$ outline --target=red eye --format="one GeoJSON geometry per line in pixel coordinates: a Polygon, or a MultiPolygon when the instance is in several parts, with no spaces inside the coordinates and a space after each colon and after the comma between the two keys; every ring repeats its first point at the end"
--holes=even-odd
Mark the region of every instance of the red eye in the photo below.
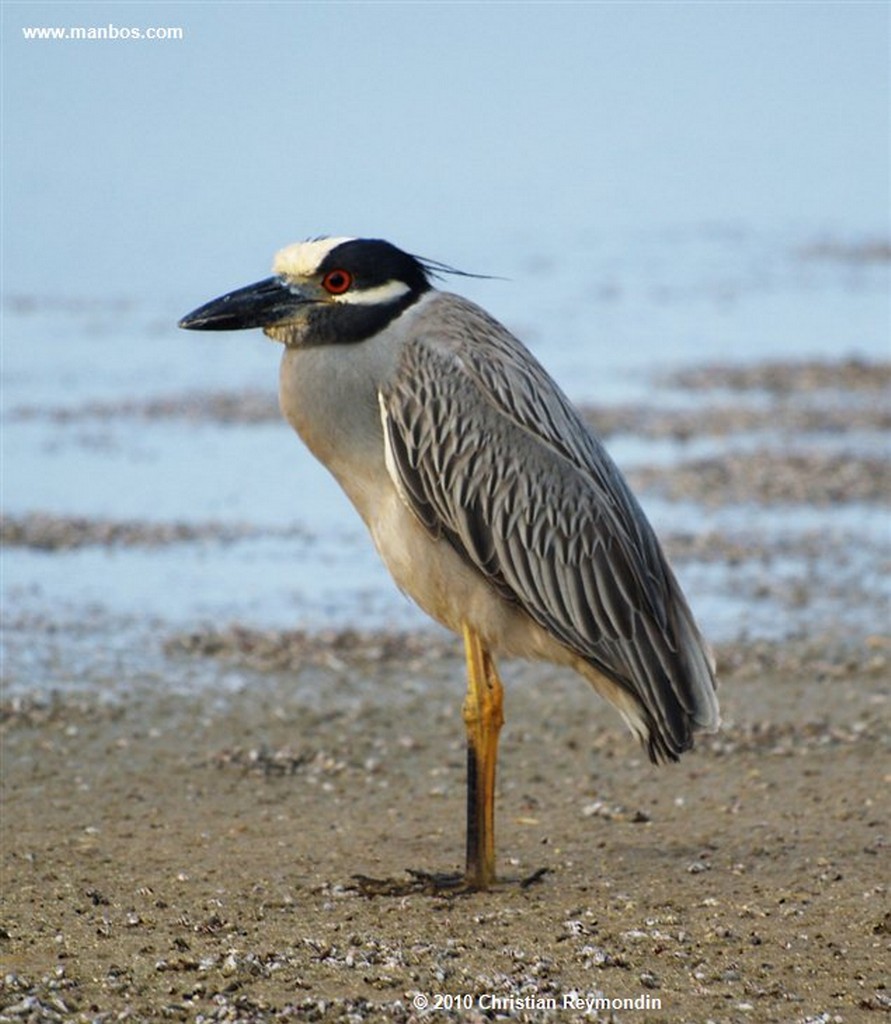
{"type": "Polygon", "coordinates": [[[353,282],[353,276],[347,271],[338,269],[330,271],[325,275],[322,281],[322,285],[331,295],[340,295],[346,292],[351,286],[353,282]]]}

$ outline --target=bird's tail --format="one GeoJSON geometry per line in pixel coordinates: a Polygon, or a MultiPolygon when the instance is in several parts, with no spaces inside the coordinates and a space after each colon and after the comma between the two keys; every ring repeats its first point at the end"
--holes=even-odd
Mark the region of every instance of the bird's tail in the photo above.
{"type": "Polygon", "coordinates": [[[720,727],[720,716],[716,690],[716,668],[713,654],[695,622],[691,611],[676,581],[671,579],[676,592],[670,606],[670,628],[650,640],[657,656],[661,678],[648,692],[658,695],[656,701],[644,701],[644,717],[647,728],[644,742],[652,762],[676,761],[683,752],[693,747],[695,731],[714,732],[720,727]]]}
{"type": "Polygon", "coordinates": [[[721,726],[716,687],[714,658],[694,619],[686,600],[669,566],[665,563],[668,597],[662,622],[649,614],[640,615],[634,634],[621,639],[601,640],[597,653],[584,659],[578,667],[594,686],[619,712],[646,750],[652,763],[677,761],[682,753],[693,747],[696,731],[714,732],[721,726]]]}

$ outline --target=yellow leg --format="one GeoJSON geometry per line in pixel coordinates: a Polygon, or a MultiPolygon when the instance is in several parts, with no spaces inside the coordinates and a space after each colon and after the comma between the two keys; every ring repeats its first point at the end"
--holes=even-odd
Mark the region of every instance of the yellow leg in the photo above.
{"type": "Polygon", "coordinates": [[[495,781],[499,733],[503,722],[503,689],[492,657],[479,635],[468,624],[463,625],[463,635],[467,663],[468,687],[463,712],[467,735],[467,806],[466,885],[484,891],[495,879],[494,815],[495,781]]]}

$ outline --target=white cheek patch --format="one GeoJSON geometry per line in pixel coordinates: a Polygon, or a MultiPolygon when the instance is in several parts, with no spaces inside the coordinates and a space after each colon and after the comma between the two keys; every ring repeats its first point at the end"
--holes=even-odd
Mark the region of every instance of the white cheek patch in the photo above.
{"type": "Polygon", "coordinates": [[[274,274],[302,278],[307,278],[315,274],[323,260],[333,249],[346,242],[354,240],[348,237],[335,237],[295,243],[282,249],[275,255],[272,268],[274,274]]]}
{"type": "Polygon", "coordinates": [[[354,305],[376,305],[394,302],[410,292],[410,286],[400,280],[391,280],[382,285],[363,290],[349,290],[341,295],[334,295],[330,297],[333,302],[354,305]]]}

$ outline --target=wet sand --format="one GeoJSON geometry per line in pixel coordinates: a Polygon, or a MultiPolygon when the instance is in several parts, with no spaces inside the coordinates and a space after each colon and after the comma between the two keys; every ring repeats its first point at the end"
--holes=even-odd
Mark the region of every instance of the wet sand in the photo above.
{"type": "MultiPolygon", "coordinates": [[[[409,870],[458,871],[463,857],[463,669],[458,642],[442,634],[264,632],[237,625],[210,630],[159,629],[156,640],[172,676],[186,677],[192,665],[239,680],[238,686],[172,691],[162,678],[121,679],[53,696],[9,697],[2,702],[3,812],[0,1021],[423,1021],[427,1020],[813,1022],[872,1020],[891,1010],[888,868],[891,839],[891,646],[886,636],[825,625],[808,637],[782,643],[742,639],[717,648],[724,728],[670,768],[652,768],[618,719],[579,679],[546,666],[505,664],[506,720],[499,766],[497,836],[502,884],[488,894],[368,895],[356,875],[410,884],[409,870]]],[[[887,459],[857,451],[830,464],[823,452],[789,446],[801,472],[740,457],[735,473],[641,470],[638,487],[678,486],[687,499],[725,501],[784,501],[889,504],[887,459]]],[[[772,423],[782,430],[781,407],[800,417],[799,392],[831,390],[860,398],[843,417],[838,402],[816,402],[838,425],[820,427],[846,443],[847,428],[888,430],[876,376],[853,363],[829,368],[772,368],[753,383],[714,370],[703,387],[773,392],[772,423]]],[[[163,527],[32,516],[6,523],[3,542],[57,551],[80,545],[174,544],[213,534],[214,524],[163,527]]],[[[668,538],[673,557],[709,558],[729,566],[758,559],[772,592],[771,568],[791,544],[742,535],[668,538]]],[[[853,539],[803,533],[794,544],[824,567],[799,581],[789,600],[817,600],[830,570],[841,603],[858,588],[845,551],[853,539]]],[[[684,429],[699,437],[703,424],[685,412],[684,429]]]]}

